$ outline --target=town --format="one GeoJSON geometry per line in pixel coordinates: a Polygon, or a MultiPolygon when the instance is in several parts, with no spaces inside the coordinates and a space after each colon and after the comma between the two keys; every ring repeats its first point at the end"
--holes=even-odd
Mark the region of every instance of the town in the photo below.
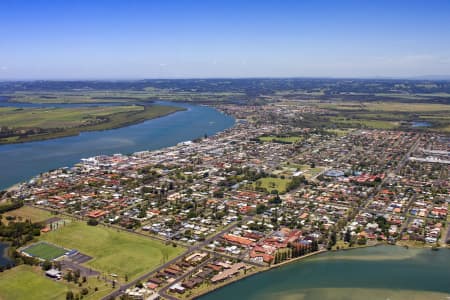
{"type": "MultiPolygon", "coordinates": [[[[450,138],[443,133],[419,130],[355,128],[305,127],[296,125],[298,119],[323,115],[328,109],[316,105],[274,102],[261,106],[248,106],[228,104],[215,105],[217,109],[236,118],[235,126],[213,136],[204,136],[159,150],[85,158],[75,165],[43,173],[2,196],[15,203],[23,203],[24,208],[42,211],[52,216],[40,230],[44,241],[33,242],[17,249],[21,255],[51,263],[45,274],[55,280],[67,280],[67,274],[76,270],[86,277],[95,277],[110,288],[102,297],[109,300],[119,296],[123,299],[191,299],[237,280],[317,253],[386,244],[437,249],[450,243],[450,230],[448,226],[450,150],[450,138]],[[118,273],[105,275],[101,268],[87,267],[85,262],[97,259],[84,253],[82,240],[77,248],[65,242],[64,238],[45,239],[55,232],[67,230],[75,224],[84,224],[79,230],[96,227],[161,243],[174,252],[163,256],[157,267],[131,275],[118,273]],[[51,249],[59,253],[52,256],[45,256],[51,249]]],[[[97,292],[87,288],[85,294],[97,292]]]]}

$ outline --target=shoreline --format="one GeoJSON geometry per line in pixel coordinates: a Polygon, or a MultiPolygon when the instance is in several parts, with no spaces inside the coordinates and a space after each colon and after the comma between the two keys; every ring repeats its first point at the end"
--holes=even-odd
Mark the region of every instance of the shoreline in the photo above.
{"type": "Polygon", "coordinates": [[[60,132],[51,133],[46,135],[45,134],[41,136],[37,135],[24,137],[24,138],[19,140],[15,140],[10,142],[0,140],[0,147],[4,145],[10,145],[28,143],[37,142],[55,139],[77,136],[85,132],[98,132],[117,129],[126,127],[142,123],[147,121],[156,119],[168,116],[176,113],[182,111],[186,111],[187,109],[182,107],[174,106],[166,106],[174,108],[174,110],[149,118],[139,118],[135,120],[131,121],[105,128],[95,128],[95,126],[102,126],[103,124],[94,125],[90,128],[77,127],[73,128],[60,132]]]}
{"type": "MultiPolygon", "coordinates": [[[[388,244],[378,243],[373,245],[368,245],[361,247],[349,248],[337,250],[328,250],[324,249],[311,253],[306,254],[306,255],[289,260],[282,262],[278,264],[263,268],[247,275],[242,277],[236,278],[215,287],[202,293],[186,299],[198,299],[206,295],[233,284],[239,281],[244,280],[253,276],[279,268],[286,266],[293,263],[297,262],[325,253],[329,252],[331,253],[343,251],[347,251],[361,249],[365,249],[374,247],[385,246],[389,246],[388,244]]],[[[389,245],[395,247],[400,247],[408,250],[410,249],[405,247],[401,245],[389,245]]],[[[444,249],[447,247],[440,247],[444,249]]],[[[426,248],[420,248],[425,250],[426,248]]]]}
{"type": "MultiPolygon", "coordinates": [[[[192,110],[188,107],[180,106],[176,106],[178,103],[158,103],[154,101],[155,104],[168,107],[177,108],[173,111],[148,119],[140,120],[131,124],[129,123],[123,126],[116,127],[108,129],[99,129],[87,130],[73,134],[68,135],[59,137],[51,137],[43,139],[35,140],[23,141],[11,143],[0,143],[0,147],[5,146],[11,145],[12,146],[22,144],[40,142],[78,136],[84,133],[105,131],[129,127],[134,125],[141,124],[146,122],[169,116],[174,115],[179,112],[184,112],[192,110]]],[[[232,128],[233,128],[237,125],[236,118],[232,115],[224,112],[215,106],[211,105],[206,105],[194,103],[180,102],[180,104],[184,104],[198,106],[205,106],[210,108],[221,114],[229,117],[233,119],[233,123],[227,127],[217,131],[210,136],[214,136],[232,128]]],[[[15,191],[22,184],[33,178],[38,174],[34,174],[26,178],[11,185],[11,183],[7,184],[3,187],[0,186],[0,191],[15,191]]],[[[178,143],[174,143],[174,144],[150,150],[151,151],[159,150],[175,146],[178,143]]],[[[62,165],[56,168],[60,168],[65,167],[62,165]]],[[[48,169],[42,172],[47,172],[50,170],[48,169]]],[[[142,151],[137,149],[134,151],[142,151]]]]}
{"type": "Polygon", "coordinates": [[[323,249],[315,252],[309,253],[305,255],[289,260],[282,262],[278,264],[266,267],[261,268],[261,269],[244,276],[233,279],[227,282],[225,282],[221,285],[216,286],[211,289],[187,299],[197,299],[201,297],[214,292],[220,289],[228,286],[237,282],[254,276],[259,274],[273,270],[278,268],[283,267],[289,264],[303,260],[324,253],[329,252],[329,250],[323,249]]]}
{"type": "Polygon", "coordinates": [[[17,183],[9,187],[4,189],[7,192],[12,192],[17,191],[20,186],[22,183],[20,182],[18,183],[17,183]]]}

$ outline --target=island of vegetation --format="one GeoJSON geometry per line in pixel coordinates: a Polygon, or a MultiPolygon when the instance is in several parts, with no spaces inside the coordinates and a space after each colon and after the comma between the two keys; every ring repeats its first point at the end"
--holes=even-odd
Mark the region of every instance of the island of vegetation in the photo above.
{"type": "Polygon", "coordinates": [[[51,108],[27,108],[5,107],[0,107],[0,144],[17,143],[49,139],[77,135],[82,132],[89,131],[105,130],[122,127],[170,114],[184,109],[179,107],[156,105],[145,106],[143,105],[126,105],[122,106],[75,107],[51,108]]]}

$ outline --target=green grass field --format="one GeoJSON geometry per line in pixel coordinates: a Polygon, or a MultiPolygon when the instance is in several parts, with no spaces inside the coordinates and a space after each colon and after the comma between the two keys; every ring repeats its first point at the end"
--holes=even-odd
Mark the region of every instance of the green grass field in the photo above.
{"type": "Polygon", "coordinates": [[[390,101],[382,102],[340,102],[336,101],[327,103],[311,102],[316,103],[319,107],[334,110],[358,111],[377,112],[435,112],[450,111],[450,105],[446,104],[426,103],[414,103],[394,102],[390,101]]]}
{"type": "Polygon", "coordinates": [[[100,299],[113,291],[111,283],[100,280],[96,277],[89,277],[85,283],[80,287],[76,284],[61,280],[57,281],[47,278],[39,267],[33,267],[26,265],[21,265],[0,273],[0,300],[20,300],[24,299],[43,300],[62,300],[66,299],[66,292],[70,290],[79,295],[82,288],[88,288],[89,292],[83,299],[90,300],[95,300],[100,299]],[[95,292],[95,287],[98,290],[95,292]]]}
{"type": "Polygon", "coordinates": [[[266,178],[261,178],[256,181],[260,183],[254,183],[254,187],[258,187],[264,188],[269,192],[270,192],[275,189],[280,193],[285,193],[286,191],[287,186],[290,182],[292,180],[288,179],[275,178],[269,177],[264,177],[266,178]]]}
{"type": "Polygon", "coordinates": [[[184,251],[184,248],[167,245],[155,240],[129,233],[101,226],[89,226],[84,223],[78,222],[73,222],[55,231],[50,232],[41,236],[40,239],[71,249],[76,249],[82,253],[93,257],[94,258],[85,264],[102,272],[118,274],[123,279],[126,274],[131,279],[147,272],[166,261],[175,257],[184,251]]]}
{"type": "Polygon", "coordinates": [[[104,117],[118,113],[143,111],[144,107],[140,106],[104,106],[100,107],[89,107],[67,108],[38,108],[16,109],[6,108],[0,110],[0,125],[15,128],[29,128],[33,127],[46,128],[70,128],[89,124],[89,122],[95,121],[97,117],[104,117]]]}
{"type": "Polygon", "coordinates": [[[341,117],[330,117],[330,121],[333,123],[342,125],[343,126],[353,127],[356,126],[365,128],[378,129],[394,129],[400,126],[399,122],[392,121],[376,120],[357,119],[353,119],[341,117]]]}
{"type": "Polygon", "coordinates": [[[259,137],[259,140],[263,142],[274,142],[291,143],[295,143],[302,140],[302,138],[297,136],[282,137],[274,136],[263,136],[259,137]]]}
{"type": "Polygon", "coordinates": [[[26,265],[20,265],[4,272],[0,274],[0,300],[18,300],[29,299],[38,300],[65,299],[65,295],[68,289],[64,284],[51,280],[47,278],[31,267],[26,265]]]}
{"type": "Polygon", "coordinates": [[[31,222],[40,222],[44,221],[48,219],[52,216],[50,212],[28,206],[24,206],[20,208],[6,213],[5,212],[4,216],[12,216],[16,217],[16,221],[20,221],[31,220],[31,222]]]}
{"type": "Polygon", "coordinates": [[[46,260],[52,260],[57,258],[63,255],[67,252],[65,249],[46,243],[37,243],[26,248],[22,251],[32,256],[40,258],[46,260]]]}
{"type": "Polygon", "coordinates": [[[161,89],[152,87],[148,87],[141,91],[133,90],[122,90],[118,91],[102,90],[78,91],[36,91],[30,92],[22,91],[18,91],[12,94],[6,94],[3,96],[8,96],[10,102],[39,103],[49,104],[52,103],[125,103],[148,102],[152,100],[189,101],[221,101],[245,96],[245,94],[240,92],[220,92],[178,91],[171,89],[161,89]]]}

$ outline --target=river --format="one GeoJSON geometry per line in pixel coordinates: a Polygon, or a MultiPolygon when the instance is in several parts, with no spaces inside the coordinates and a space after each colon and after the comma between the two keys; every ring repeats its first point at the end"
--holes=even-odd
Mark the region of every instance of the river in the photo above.
{"type": "Polygon", "coordinates": [[[332,299],[392,299],[424,299],[428,300],[439,299],[450,299],[450,249],[432,251],[428,249],[407,249],[395,246],[380,246],[354,250],[335,252],[328,252],[266,272],[239,281],[200,298],[201,300],[256,299],[269,300],[319,299],[323,300],[332,299]]]}
{"type": "MultiPolygon", "coordinates": [[[[174,113],[170,115],[146,121],[138,124],[116,129],[82,133],[76,136],[20,144],[0,145],[0,190],[9,187],[16,183],[27,180],[40,173],[53,169],[66,166],[70,166],[78,162],[82,158],[103,154],[123,153],[127,154],[144,150],[153,150],[175,145],[180,142],[194,139],[205,135],[211,135],[234,126],[234,119],[210,107],[181,103],[176,103],[161,101],[157,101],[156,104],[177,106],[186,108],[187,110],[174,113]]],[[[45,105],[5,103],[3,100],[3,106],[32,107],[42,107],[45,105]]],[[[44,107],[52,107],[56,105],[50,104],[44,107]]],[[[85,106],[85,104],[78,104],[73,106],[85,106]]],[[[65,103],[57,106],[67,106],[65,103]]]]}

